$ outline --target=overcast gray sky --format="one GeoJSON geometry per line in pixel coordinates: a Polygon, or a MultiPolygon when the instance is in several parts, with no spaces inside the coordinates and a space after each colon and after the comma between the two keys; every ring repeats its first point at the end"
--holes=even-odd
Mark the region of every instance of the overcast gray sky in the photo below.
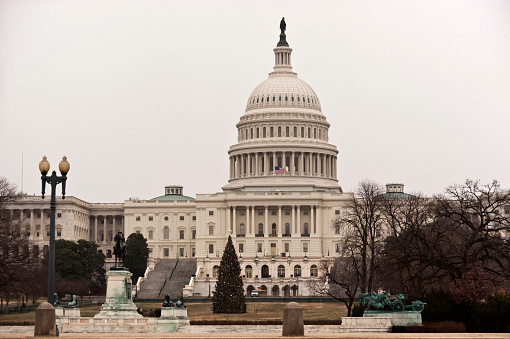
{"type": "Polygon", "coordinates": [[[293,70],[316,91],[330,125],[330,142],[339,148],[338,179],[345,191],[352,191],[360,180],[371,179],[381,183],[404,182],[407,192],[440,193],[447,186],[471,178],[486,182],[498,178],[504,187],[510,187],[510,1],[481,0],[395,1],[93,1],[0,1],[0,174],[21,186],[23,152],[24,156],[24,192],[40,195],[39,159],[45,154],[55,170],[64,154],[71,164],[66,193],[90,202],[120,202],[133,196],[147,199],[164,194],[164,185],[183,184],[185,195],[219,192],[228,179],[228,147],[237,141],[236,127],[251,92],[273,70],[273,49],[278,41],[280,18],[286,16],[287,39],[293,50],[293,70]]]}

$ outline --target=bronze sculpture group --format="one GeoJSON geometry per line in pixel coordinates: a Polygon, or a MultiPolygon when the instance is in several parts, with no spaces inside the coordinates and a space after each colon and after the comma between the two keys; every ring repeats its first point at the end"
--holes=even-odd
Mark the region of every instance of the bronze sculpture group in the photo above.
{"type": "Polygon", "coordinates": [[[115,256],[115,267],[123,267],[124,265],[125,256],[126,248],[125,239],[123,234],[121,230],[119,230],[114,239],[115,243],[113,250],[113,252],[115,256]]]}
{"type": "Polygon", "coordinates": [[[174,307],[186,309],[186,306],[184,305],[183,296],[181,295],[179,295],[177,300],[175,303],[171,301],[171,295],[167,293],[165,296],[165,300],[162,305],[162,307],[174,307]]]}
{"type": "Polygon", "coordinates": [[[409,304],[406,304],[405,300],[405,296],[401,294],[396,295],[396,300],[390,300],[390,292],[386,290],[386,292],[379,294],[372,292],[372,296],[368,293],[360,293],[359,298],[360,302],[365,309],[365,311],[372,312],[419,312],[423,311],[425,304],[421,301],[417,300],[413,301],[409,304]]]}

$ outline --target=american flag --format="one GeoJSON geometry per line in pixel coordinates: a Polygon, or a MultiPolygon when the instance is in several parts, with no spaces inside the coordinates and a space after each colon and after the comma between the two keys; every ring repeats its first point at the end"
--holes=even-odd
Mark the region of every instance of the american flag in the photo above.
{"type": "Polygon", "coordinates": [[[285,174],[285,169],[281,167],[275,167],[275,174],[285,174]]]}

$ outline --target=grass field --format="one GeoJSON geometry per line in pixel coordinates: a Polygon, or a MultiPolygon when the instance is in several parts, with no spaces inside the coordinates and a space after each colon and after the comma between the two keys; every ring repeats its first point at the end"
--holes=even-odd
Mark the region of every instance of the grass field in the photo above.
{"type": "MultiPolygon", "coordinates": [[[[239,320],[250,321],[282,319],[283,309],[287,303],[283,302],[258,302],[256,303],[247,303],[247,313],[243,314],[216,314],[212,313],[212,303],[186,303],[188,311],[188,316],[190,320],[239,320]]],[[[347,314],[345,306],[341,303],[328,302],[320,303],[307,303],[301,303],[305,320],[338,320],[347,314]]],[[[35,311],[27,313],[18,313],[4,314],[0,315],[0,324],[4,323],[21,322],[35,322],[35,311]]],[[[91,305],[81,307],[81,317],[91,317],[100,312],[100,305],[91,305]]],[[[142,302],[136,303],[137,307],[144,310],[151,309],[156,309],[161,307],[161,302],[155,303],[142,302]]]]}

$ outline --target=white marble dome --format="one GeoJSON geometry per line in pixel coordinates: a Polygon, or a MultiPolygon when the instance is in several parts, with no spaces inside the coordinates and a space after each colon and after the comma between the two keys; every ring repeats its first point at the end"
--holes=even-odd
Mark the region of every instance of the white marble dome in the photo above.
{"type": "Polygon", "coordinates": [[[246,112],[256,109],[278,107],[288,107],[305,108],[314,110],[321,112],[320,102],[314,90],[304,81],[300,79],[294,74],[271,74],[268,79],[259,84],[250,95],[246,108],[246,112]]]}

